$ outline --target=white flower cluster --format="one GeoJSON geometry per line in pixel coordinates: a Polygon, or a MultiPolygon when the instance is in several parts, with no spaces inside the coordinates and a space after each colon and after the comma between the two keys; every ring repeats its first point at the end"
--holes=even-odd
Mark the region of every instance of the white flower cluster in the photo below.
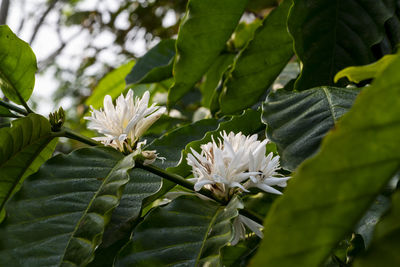
{"type": "MultiPolygon", "coordinates": [[[[280,170],[279,156],[274,157],[272,152],[266,156],[266,145],[269,140],[267,139],[261,142],[257,140],[257,135],[246,136],[241,133],[238,134],[222,132],[217,144],[212,137],[212,142],[202,145],[200,154],[192,149],[187,158],[187,162],[193,169],[194,178],[190,180],[195,182],[194,190],[199,191],[203,186],[212,191],[218,196],[228,199],[235,191],[243,191],[247,192],[249,188],[256,187],[266,192],[276,194],[281,194],[281,192],[272,186],[286,187],[289,177],[284,177],[276,171],[280,170]]],[[[245,225],[261,238],[263,238],[262,229],[262,225],[242,215],[238,215],[233,223],[234,232],[234,236],[230,243],[233,245],[237,244],[241,239],[245,239],[246,234],[245,225]]]]}
{"type": "Polygon", "coordinates": [[[228,134],[224,131],[216,143],[214,139],[210,142],[201,146],[201,153],[197,153],[193,148],[186,158],[188,163],[193,169],[194,178],[190,180],[195,182],[194,190],[199,191],[203,186],[221,197],[227,198],[233,193],[232,189],[237,188],[243,191],[247,192],[249,188],[256,187],[266,192],[276,194],[281,194],[281,192],[271,186],[276,186],[285,187],[287,180],[291,177],[283,177],[276,171],[280,169],[279,160],[279,156],[274,156],[270,152],[266,157],[266,145],[269,140],[267,139],[261,142],[257,140],[257,135],[246,136],[241,133],[235,134],[231,132],[228,134]]]}
{"type": "MultiPolygon", "coordinates": [[[[121,151],[130,150],[131,153],[134,149],[140,151],[145,142],[138,143],[138,140],[153,123],[165,112],[166,108],[157,106],[154,104],[149,107],[149,100],[150,96],[148,91],[145,92],[142,98],[133,99],[133,91],[129,90],[125,98],[122,94],[117,98],[115,107],[114,107],[111,96],[107,95],[104,99],[104,109],[97,110],[91,107],[91,117],[86,117],[84,118],[90,121],[88,128],[96,130],[105,136],[99,137],[95,137],[94,139],[103,143],[103,144],[111,146],[121,151]]],[[[143,153],[147,153],[150,158],[156,158],[155,151],[143,151],[143,153]]]]}

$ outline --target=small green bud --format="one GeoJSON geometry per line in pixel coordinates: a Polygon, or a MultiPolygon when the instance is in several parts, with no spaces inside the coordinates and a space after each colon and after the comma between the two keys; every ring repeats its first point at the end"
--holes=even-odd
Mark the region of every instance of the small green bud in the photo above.
{"type": "Polygon", "coordinates": [[[56,132],[60,131],[65,121],[65,113],[62,107],[61,106],[58,110],[53,113],[50,113],[49,116],[49,123],[50,121],[52,131],[56,132]]]}

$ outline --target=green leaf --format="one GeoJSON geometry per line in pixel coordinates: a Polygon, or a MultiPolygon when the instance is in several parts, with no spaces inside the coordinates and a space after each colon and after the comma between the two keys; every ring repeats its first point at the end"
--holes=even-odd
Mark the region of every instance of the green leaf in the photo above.
{"type": "Polygon", "coordinates": [[[257,29],[253,39],[235,62],[234,69],[228,79],[225,83],[223,91],[220,96],[220,108],[222,114],[233,114],[251,106],[260,100],[260,99],[271,85],[293,55],[293,47],[292,40],[287,31],[286,18],[293,0],[285,0],[281,5],[271,12],[264,20],[263,25],[257,29]]]}
{"type": "Polygon", "coordinates": [[[365,65],[375,61],[371,48],[374,44],[380,43],[385,32],[384,23],[394,15],[394,0],[388,0],[379,1],[373,0],[348,0],[344,1],[336,0],[293,0],[294,4],[291,10],[288,21],[288,28],[293,37],[295,45],[295,51],[298,57],[302,61],[303,67],[301,75],[295,85],[295,89],[304,90],[312,87],[333,85],[333,78],[336,73],[348,66],[365,65]]]}
{"type": "Polygon", "coordinates": [[[147,140],[149,136],[154,136],[159,137],[169,131],[173,130],[178,127],[188,123],[187,119],[181,118],[171,117],[165,114],[164,114],[145,132],[144,136],[147,140]]]}
{"type": "Polygon", "coordinates": [[[29,99],[33,91],[35,80],[35,75],[37,68],[36,57],[29,45],[17,37],[10,29],[7,25],[0,25],[0,87],[6,97],[18,104],[22,104],[29,99]]]}
{"type": "Polygon", "coordinates": [[[125,79],[126,75],[130,72],[135,63],[134,61],[130,61],[129,63],[125,64],[114,70],[109,73],[100,80],[98,84],[93,91],[90,97],[86,100],[85,104],[89,106],[93,106],[93,108],[97,109],[103,106],[103,102],[105,95],[110,95],[113,99],[120,95],[124,90],[126,86],[125,79]]]}
{"type": "Polygon", "coordinates": [[[220,249],[224,246],[231,240],[233,236],[231,220],[238,215],[238,209],[244,207],[238,198],[233,199],[227,206],[222,206],[214,202],[202,200],[195,196],[181,196],[164,207],[157,207],[137,226],[132,240],[121,252],[114,265],[118,266],[220,266],[220,249]]]}
{"type": "Polygon", "coordinates": [[[377,224],[373,241],[370,248],[365,256],[358,259],[357,258],[354,264],[355,267],[371,267],[380,266],[381,267],[400,266],[400,257],[399,253],[400,247],[400,192],[398,192],[393,195],[392,206],[390,212],[383,217],[381,221],[377,224]]]}
{"type": "Polygon", "coordinates": [[[255,253],[258,247],[260,242],[260,238],[256,236],[251,237],[246,239],[240,242],[234,246],[229,246],[223,247],[221,252],[222,254],[222,262],[224,267],[244,267],[249,266],[249,262],[251,258],[255,253]]]}
{"type": "Polygon", "coordinates": [[[245,8],[253,12],[258,12],[265,9],[278,6],[280,0],[253,0],[249,1],[247,7],[245,8]]]}
{"type": "Polygon", "coordinates": [[[160,157],[165,157],[166,159],[162,165],[158,162],[159,167],[169,170],[170,167],[175,167],[181,159],[180,153],[185,147],[189,143],[193,141],[198,140],[204,137],[207,132],[215,130],[218,126],[218,120],[214,119],[204,119],[188,125],[183,126],[171,132],[169,132],[157,139],[146,148],[148,150],[156,150],[160,157]]]}
{"type": "Polygon", "coordinates": [[[106,227],[100,247],[96,250],[94,262],[93,260],[89,266],[103,266],[105,267],[112,266],[114,259],[121,248],[128,242],[132,232],[133,227],[137,223],[142,211],[142,208],[149,204],[147,200],[150,196],[154,195],[160,188],[162,183],[161,178],[151,173],[134,167],[129,173],[130,179],[123,192],[120,203],[113,212],[110,222],[106,227]]]}
{"type": "Polygon", "coordinates": [[[132,226],[140,215],[142,209],[142,205],[148,197],[156,193],[160,188],[162,183],[160,177],[142,169],[135,168],[130,171],[130,181],[125,187],[120,203],[113,213],[109,225],[108,225],[104,234],[102,246],[104,248],[109,246],[121,239],[131,232],[132,226]]]}
{"type": "Polygon", "coordinates": [[[251,39],[252,41],[255,32],[258,27],[261,26],[263,21],[258,18],[255,19],[255,20],[250,23],[248,23],[244,21],[239,23],[233,35],[231,40],[233,47],[234,50],[238,51],[246,46],[251,39]]]}
{"type": "Polygon", "coordinates": [[[400,134],[399,112],[400,108],[400,77],[398,73],[400,66],[400,55],[374,80],[372,85],[363,89],[350,111],[342,117],[333,130],[323,140],[319,153],[314,157],[306,161],[300,166],[291,180],[283,195],[272,207],[265,221],[264,239],[257,255],[254,259],[254,266],[318,266],[323,263],[333,248],[349,233],[396,172],[400,164],[400,134]]]}
{"type": "Polygon", "coordinates": [[[132,168],[134,164],[132,154],[126,157],[113,148],[96,147],[79,149],[68,155],[58,155],[45,163],[38,172],[25,181],[24,186],[7,205],[8,217],[0,231],[0,258],[10,266],[83,266],[92,260],[94,251],[100,243],[104,229],[110,218],[112,211],[119,203],[124,186],[129,180],[128,170],[132,168]]]}
{"type": "Polygon", "coordinates": [[[232,131],[235,133],[241,132],[245,135],[255,134],[261,131],[265,128],[260,119],[262,112],[249,109],[238,116],[233,116],[230,120],[226,121],[221,121],[217,129],[208,131],[203,138],[195,140],[187,144],[185,148],[182,152],[179,163],[176,167],[168,169],[170,171],[176,173],[184,177],[186,177],[191,174],[191,167],[187,163],[186,159],[189,152],[191,152],[191,148],[197,151],[200,151],[200,146],[207,143],[212,141],[212,135],[215,139],[219,137],[221,132],[225,131],[228,133],[232,131]]]}
{"type": "Polygon", "coordinates": [[[172,72],[173,60],[175,56],[175,40],[169,39],[161,41],[154,47],[147,52],[144,56],[137,60],[137,62],[125,79],[127,84],[150,83],[159,82],[168,78],[172,77],[172,72]]]}
{"type": "Polygon", "coordinates": [[[297,166],[307,158],[313,155],[319,148],[321,140],[329,130],[333,128],[339,118],[349,110],[360,90],[355,88],[351,89],[331,87],[321,87],[299,92],[290,92],[283,90],[279,90],[275,93],[271,93],[267,98],[263,105],[263,120],[267,125],[267,135],[270,140],[276,143],[281,160],[281,164],[285,169],[293,171],[297,166]]]}
{"type": "Polygon", "coordinates": [[[335,75],[334,80],[335,83],[339,81],[339,79],[346,77],[350,81],[356,83],[369,79],[372,79],[378,76],[380,72],[382,72],[396,57],[396,55],[386,55],[378,61],[371,64],[366,65],[362,66],[356,66],[348,67],[340,71],[335,75]]]}
{"type": "Polygon", "coordinates": [[[217,1],[211,0],[189,0],[186,13],[181,23],[178,35],[177,44],[177,56],[173,68],[175,81],[174,85],[170,88],[168,96],[168,106],[171,107],[197,83],[222,51],[238,23],[244,11],[248,0],[221,0],[217,1]]]}
{"type": "Polygon", "coordinates": [[[51,126],[47,119],[37,114],[30,114],[29,116],[12,121],[11,128],[1,128],[0,131],[0,184],[0,212],[2,212],[5,204],[17,190],[26,177],[37,171],[42,164],[51,156],[55,148],[57,142],[51,132],[51,126]]]}
{"type": "Polygon", "coordinates": [[[211,66],[205,75],[204,81],[201,85],[200,90],[202,93],[202,106],[209,108],[211,107],[211,102],[217,89],[220,85],[223,75],[228,68],[233,62],[236,54],[228,54],[224,53],[218,56],[218,57],[211,66]]]}

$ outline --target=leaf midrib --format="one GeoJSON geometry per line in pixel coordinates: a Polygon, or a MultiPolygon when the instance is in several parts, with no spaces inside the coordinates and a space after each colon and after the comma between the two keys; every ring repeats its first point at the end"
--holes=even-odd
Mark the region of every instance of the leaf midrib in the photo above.
{"type": "Polygon", "coordinates": [[[204,236],[203,239],[201,246],[199,250],[199,252],[196,258],[195,265],[196,266],[198,266],[199,260],[200,262],[201,257],[205,244],[206,243],[208,239],[207,237],[219,214],[222,208],[223,209],[225,208],[223,207],[219,207],[215,212],[208,226],[204,236]]]}
{"type": "MultiPolygon", "coordinates": [[[[22,171],[21,175],[19,175],[18,179],[15,179],[10,189],[5,196],[3,201],[0,204],[0,211],[3,209],[5,204],[12,193],[21,180],[22,178],[34,161],[38,156],[53,139],[54,137],[51,136],[51,133],[42,136],[35,141],[24,146],[24,147],[3,163],[0,165],[0,169],[7,163],[11,161],[14,157],[16,157],[24,151],[29,147],[37,143],[41,143],[40,141],[45,138],[47,142],[43,142],[35,152],[33,157],[31,157],[27,164],[22,168],[21,167],[22,171]]],[[[40,132],[42,128],[42,124],[40,124],[40,128],[40,132]]],[[[22,129],[22,126],[18,127],[22,129]]],[[[32,133],[30,137],[31,139],[32,137],[32,133]]]]}
{"type": "MultiPolygon", "coordinates": [[[[65,247],[63,254],[62,253],[63,256],[59,264],[60,267],[63,262],[64,262],[64,258],[67,250],[71,241],[79,228],[84,217],[87,215],[90,208],[93,203],[93,202],[97,197],[99,193],[105,184],[107,184],[109,179],[111,175],[116,169],[120,164],[119,163],[125,159],[123,158],[119,160],[109,172],[90,201],[87,207],[84,211],[81,217],[77,223],[74,229],[71,233],[70,237],[65,247]]],[[[103,216],[103,214],[100,215],[103,216]]]]}
{"type": "MultiPolygon", "coordinates": [[[[24,103],[25,101],[19,92],[14,85],[8,78],[4,73],[0,67],[0,79],[1,79],[5,80],[6,84],[10,85],[10,86],[16,94],[18,98],[21,103],[24,103]]],[[[6,58],[8,56],[5,52],[5,56],[0,60],[1,63],[5,57],[6,58]]],[[[18,63],[19,63],[21,55],[21,53],[19,53],[18,63]]],[[[15,65],[18,66],[18,64],[15,65]]]]}
{"type": "Polygon", "coordinates": [[[337,118],[336,118],[333,105],[331,95],[327,88],[325,87],[322,88],[328,102],[329,109],[332,116],[333,122],[335,124],[337,120],[337,118]]]}

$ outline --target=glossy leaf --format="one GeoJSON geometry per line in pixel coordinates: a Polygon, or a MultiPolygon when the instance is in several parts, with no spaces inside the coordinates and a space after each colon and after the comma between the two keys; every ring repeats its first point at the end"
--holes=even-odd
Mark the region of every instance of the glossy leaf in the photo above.
{"type": "Polygon", "coordinates": [[[221,84],[223,77],[223,75],[228,68],[233,62],[236,54],[221,54],[214,62],[209,69],[205,75],[204,81],[201,85],[200,89],[202,93],[202,102],[201,100],[203,106],[209,108],[211,107],[211,103],[214,96],[217,92],[217,89],[221,84]]]}
{"type": "Polygon", "coordinates": [[[120,95],[124,90],[126,86],[125,79],[126,75],[130,72],[135,63],[136,62],[132,61],[127,63],[112,71],[105,76],[100,80],[98,84],[93,91],[90,97],[86,100],[85,104],[89,106],[93,106],[93,108],[97,109],[103,106],[103,102],[105,95],[110,95],[113,99],[120,95]]]}
{"type": "Polygon", "coordinates": [[[296,54],[303,64],[302,73],[295,85],[295,89],[300,90],[308,89],[313,87],[333,85],[333,78],[336,73],[348,66],[365,65],[375,61],[371,48],[374,44],[380,43],[385,32],[384,23],[394,15],[394,0],[388,0],[379,1],[373,0],[348,0],[344,1],[336,0],[295,0],[288,21],[289,30],[294,40],[296,54]]]}
{"type": "Polygon", "coordinates": [[[197,83],[222,51],[238,23],[246,7],[247,0],[221,0],[217,1],[211,0],[189,0],[186,13],[180,25],[177,42],[177,56],[173,68],[175,81],[174,85],[170,88],[168,98],[168,106],[171,107],[197,83]]]}
{"type": "Polygon", "coordinates": [[[373,267],[378,266],[387,267],[400,265],[400,256],[398,252],[400,248],[400,192],[396,192],[393,196],[392,206],[389,213],[384,216],[381,221],[377,224],[374,237],[371,246],[366,255],[356,260],[354,264],[355,267],[373,267]]]}
{"type": "Polygon", "coordinates": [[[331,251],[355,226],[377,196],[397,171],[400,164],[400,134],[399,114],[400,106],[400,77],[398,73],[400,66],[400,55],[376,78],[371,86],[365,88],[356,100],[351,110],[341,118],[333,130],[323,140],[319,153],[314,157],[304,162],[298,169],[292,178],[282,197],[274,203],[264,223],[264,238],[257,254],[253,261],[254,266],[319,266],[325,261],[331,251]]]}
{"type": "Polygon", "coordinates": [[[112,266],[114,259],[121,248],[128,242],[133,228],[138,222],[143,208],[149,204],[148,198],[158,192],[162,183],[161,178],[151,173],[138,168],[134,168],[129,172],[130,178],[129,182],[125,187],[119,204],[112,213],[111,219],[105,230],[101,244],[95,253],[95,259],[88,265],[91,267],[98,267],[102,266],[107,267],[112,266]]]}
{"type": "Polygon", "coordinates": [[[126,157],[116,150],[111,148],[85,148],[75,151],[68,155],[58,155],[45,163],[38,172],[25,181],[24,186],[7,205],[8,218],[0,229],[0,258],[10,266],[83,266],[92,260],[94,251],[100,243],[104,229],[110,218],[112,211],[119,203],[124,187],[129,180],[128,170],[132,168],[134,164],[132,154],[126,157]]]}
{"type": "Polygon", "coordinates": [[[168,78],[172,77],[172,72],[173,60],[175,56],[175,40],[167,39],[159,42],[156,46],[151,49],[142,57],[137,60],[137,62],[125,79],[127,84],[148,83],[160,82],[168,78]]]}
{"type": "Polygon", "coordinates": [[[52,141],[54,137],[51,132],[51,126],[47,119],[37,114],[30,114],[29,116],[12,121],[11,128],[0,128],[0,135],[0,212],[2,212],[5,204],[23,181],[27,177],[38,170],[41,165],[51,156],[55,148],[57,140],[52,141]]]}
{"type": "Polygon", "coordinates": [[[159,162],[157,162],[159,166],[165,169],[169,170],[168,168],[176,166],[180,160],[180,153],[185,147],[189,143],[193,141],[201,139],[208,132],[214,130],[218,127],[218,120],[214,119],[206,119],[187,125],[181,127],[171,132],[167,133],[158,139],[151,143],[147,149],[152,150],[157,150],[158,155],[167,158],[161,166],[159,162]]]}
{"type": "Polygon", "coordinates": [[[287,31],[286,18],[293,0],[286,0],[269,15],[264,20],[263,25],[256,30],[253,40],[249,43],[246,49],[241,53],[234,66],[234,69],[226,82],[219,101],[222,114],[233,114],[251,106],[260,100],[266,91],[272,84],[279,74],[287,64],[293,54],[293,46],[291,37],[287,31]]]}
{"type": "Polygon", "coordinates": [[[231,44],[232,42],[233,48],[234,50],[238,51],[245,47],[248,43],[248,42],[252,40],[255,32],[258,27],[261,26],[263,21],[260,19],[256,18],[255,20],[250,23],[248,23],[244,21],[239,23],[232,37],[231,44]]]}
{"type": "Polygon", "coordinates": [[[35,80],[35,75],[37,68],[36,57],[29,45],[17,37],[10,29],[7,25],[0,25],[0,87],[6,97],[18,104],[21,104],[29,99],[33,91],[35,80]]]}
{"type": "Polygon", "coordinates": [[[263,105],[263,120],[267,125],[267,136],[271,141],[276,143],[281,160],[281,164],[284,168],[292,171],[302,162],[307,158],[313,155],[319,148],[321,140],[329,130],[333,128],[339,118],[349,110],[360,90],[355,88],[349,89],[345,88],[327,87],[321,87],[308,90],[301,92],[290,92],[283,90],[279,90],[275,93],[269,95],[263,105]]]}
{"type": "Polygon", "coordinates": [[[240,242],[234,246],[227,246],[222,249],[222,261],[224,267],[244,267],[248,266],[251,258],[255,253],[258,248],[260,242],[260,238],[256,236],[252,236],[240,242]]]}
{"type": "Polygon", "coordinates": [[[369,79],[373,79],[391,63],[396,57],[396,55],[386,55],[376,62],[363,66],[356,66],[348,67],[340,71],[335,75],[334,80],[335,84],[340,79],[346,77],[350,81],[356,83],[369,79]]]}
{"type": "Polygon", "coordinates": [[[164,207],[158,207],[154,210],[137,226],[132,240],[121,252],[114,266],[220,266],[220,249],[230,241],[233,236],[231,220],[238,215],[238,209],[243,207],[239,199],[235,198],[226,206],[222,206],[214,202],[202,200],[195,196],[181,196],[164,207]]]}
{"type": "Polygon", "coordinates": [[[129,173],[130,179],[129,183],[125,186],[120,203],[113,213],[110,222],[105,231],[102,244],[103,248],[109,246],[123,238],[130,233],[132,227],[136,220],[140,215],[142,209],[142,205],[148,197],[156,193],[161,188],[161,178],[151,173],[134,167],[129,173]]]}

